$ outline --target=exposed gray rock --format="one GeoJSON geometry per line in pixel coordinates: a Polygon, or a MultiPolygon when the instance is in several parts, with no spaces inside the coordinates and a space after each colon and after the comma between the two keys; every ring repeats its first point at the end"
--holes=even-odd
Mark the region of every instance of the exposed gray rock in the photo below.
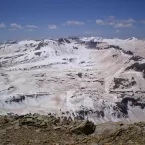
{"type": "Polygon", "coordinates": [[[84,134],[88,135],[93,133],[94,132],[96,127],[95,127],[94,123],[91,122],[87,120],[85,121],[84,121],[80,124],[75,127],[73,127],[70,131],[77,134],[84,134]]]}

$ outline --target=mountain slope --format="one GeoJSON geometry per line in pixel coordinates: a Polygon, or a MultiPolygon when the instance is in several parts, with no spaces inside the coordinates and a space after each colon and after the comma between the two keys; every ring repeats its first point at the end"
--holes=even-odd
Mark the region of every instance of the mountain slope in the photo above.
{"type": "Polygon", "coordinates": [[[138,47],[142,46],[145,42],[135,39],[136,38],[126,40],[106,39],[95,37],[86,37],[78,38],[73,37],[71,38],[49,39],[39,40],[26,40],[24,41],[7,43],[0,45],[0,106],[1,114],[9,113],[11,112],[19,114],[36,113],[45,114],[52,113],[58,116],[65,117],[65,116],[80,119],[88,119],[95,122],[118,121],[120,120],[125,121],[145,121],[144,106],[145,108],[145,86],[144,88],[145,80],[145,60],[138,50],[134,49],[131,49],[130,44],[138,46],[138,47]]]}

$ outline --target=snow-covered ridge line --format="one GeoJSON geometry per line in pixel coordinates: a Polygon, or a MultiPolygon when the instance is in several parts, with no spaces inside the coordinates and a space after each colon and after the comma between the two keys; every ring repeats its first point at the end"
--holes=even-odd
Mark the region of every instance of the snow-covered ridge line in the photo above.
{"type": "Polygon", "coordinates": [[[53,113],[58,116],[64,116],[81,119],[88,119],[95,122],[118,121],[145,121],[144,106],[145,108],[145,86],[144,88],[145,80],[144,76],[145,68],[145,60],[142,51],[144,51],[145,42],[134,38],[124,40],[118,39],[105,39],[98,37],[72,37],[68,38],[35,40],[27,40],[16,42],[5,43],[0,45],[0,110],[1,110],[0,114],[10,113],[11,112],[19,114],[36,113],[44,114],[53,113]]]}

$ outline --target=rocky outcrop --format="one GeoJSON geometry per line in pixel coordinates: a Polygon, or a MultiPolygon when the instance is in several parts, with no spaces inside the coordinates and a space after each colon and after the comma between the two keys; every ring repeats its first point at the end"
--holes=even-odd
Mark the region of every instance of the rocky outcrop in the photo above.
{"type": "Polygon", "coordinates": [[[96,125],[89,121],[79,121],[77,120],[73,121],[66,118],[62,120],[53,116],[44,116],[36,114],[32,115],[33,114],[29,114],[24,116],[19,116],[11,114],[10,114],[6,116],[0,116],[0,142],[1,144],[28,145],[53,145],[51,144],[64,145],[118,145],[116,144],[125,145],[133,145],[131,144],[140,145],[144,145],[145,139],[145,123],[143,122],[131,124],[125,124],[121,122],[115,122],[117,123],[110,122],[96,125]]]}
{"type": "Polygon", "coordinates": [[[40,42],[36,48],[34,49],[36,50],[40,50],[40,48],[44,46],[43,42],[40,42]]]}
{"type": "Polygon", "coordinates": [[[126,70],[133,69],[136,71],[140,71],[139,72],[145,71],[145,63],[139,64],[141,63],[135,63],[133,64],[126,69],[126,70]]]}
{"type": "Polygon", "coordinates": [[[125,69],[128,70],[132,69],[136,71],[144,73],[143,74],[144,79],[145,77],[145,63],[137,63],[139,62],[135,63],[125,69]]]}
{"type": "Polygon", "coordinates": [[[120,88],[123,89],[129,88],[137,84],[135,80],[134,79],[133,77],[131,80],[130,80],[126,78],[127,79],[121,78],[114,78],[114,83],[113,90],[120,88]]]}
{"type": "Polygon", "coordinates": [[[91,122],[87,120],[80,123],[80,124],[75,127],[72,127],[72,129],[70,131],[77,134],[83,134],[87,135],[91,134],[95,131],[95,127],[94,123],[91,122]]]}
{"type": "Polygon", "coordinates": [[[140,56],[134,56],[130,58],[130,60],[139,61],[143,60],[144,59],[140,56]]]}

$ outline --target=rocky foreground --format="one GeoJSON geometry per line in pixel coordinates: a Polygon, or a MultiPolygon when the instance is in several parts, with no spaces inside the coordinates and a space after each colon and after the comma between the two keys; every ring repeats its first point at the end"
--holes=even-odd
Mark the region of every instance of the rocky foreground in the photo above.
{"type": "Polygon", "coordinates": [[[69,118],[62,118],[64,119],[53,117],[55,116],[48,115],[50,116],[44,116],[36,114],[32,115],[30,114],[28,115],[20,116],[14,115],[0,116],[0,145],[144,145],[145,143],[145,123],[141,122],[140,123],[128,124],[124,124],[121,122],[116,123],[110,122],[103,124],[96,125],[93,123],[89,121],[75,120],[73,121],[69,118]]]}

